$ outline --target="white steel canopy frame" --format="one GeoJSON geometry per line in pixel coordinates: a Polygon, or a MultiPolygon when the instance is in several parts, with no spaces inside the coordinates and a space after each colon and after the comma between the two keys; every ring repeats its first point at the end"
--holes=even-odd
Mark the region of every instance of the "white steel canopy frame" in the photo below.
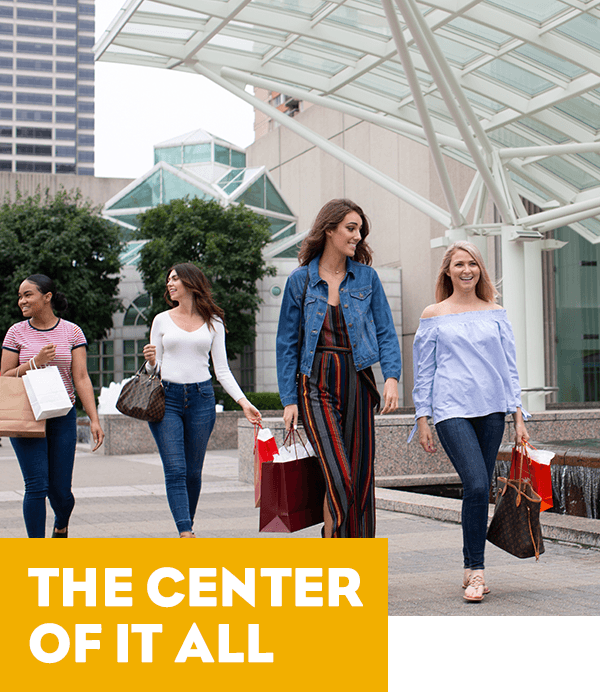
{"type": "MultiPolygon", "coordinates": [[[[96,59],[199,73],[206,76],[448,228],[438,246],[472,235],[501,234],[503,254],[503,300],[514,324],[522,382],[527,389],[543,389],[541,309],[541,252],[558,246],[543,237],[546,232],[567,224],[593,244],[600,242],[600,0],[285,0],[128,0],[96,46],[96,59]],[[429,146],[448,209],[434,204],[246,91],[246,85],[261,87],[331,108],[394,131],[429,146]],[[465,199],[457,200],[442,155],[452,157],[477,171],[465,199]],[[487,197],[493,200],[502,220],[498,225],[483,223],[487,197]],[[549,211],[527,214],[521,196],[549,211]],[[537,268],[523,280],[525,265],[537,268]]],[[[544,394],[528,394],[527,403],[533,410],[544,407],[544,394]]]]}

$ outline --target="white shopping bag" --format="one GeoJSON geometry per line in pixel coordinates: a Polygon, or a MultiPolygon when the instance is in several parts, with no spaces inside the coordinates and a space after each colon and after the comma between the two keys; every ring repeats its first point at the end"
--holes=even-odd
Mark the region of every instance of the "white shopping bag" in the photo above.
{"type": "Polygon", "coordinates": [[[22,378],[36,420],[40,420],[62,416],[69,412],[73,405],[67,392],[57,367],[53,365],[39,369],[29,370],[22,378]]]}

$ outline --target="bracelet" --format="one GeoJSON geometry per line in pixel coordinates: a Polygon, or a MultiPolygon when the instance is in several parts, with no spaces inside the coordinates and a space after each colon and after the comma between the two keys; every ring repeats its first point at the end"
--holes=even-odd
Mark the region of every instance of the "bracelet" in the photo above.
{"type": "Polygon", "coordinates": [[[30,370],[38,369],[37,368],[37,366],[35,364],[34,357],[30,358],[29,362],[28,362],[30,370]]]}
{"type": "Polygon", "coordinates": [[[17,366],[16,373],[16,374],[17,379],[20,375],[19,373],[20,371],[20,366],[21,365],[17,366]]]}

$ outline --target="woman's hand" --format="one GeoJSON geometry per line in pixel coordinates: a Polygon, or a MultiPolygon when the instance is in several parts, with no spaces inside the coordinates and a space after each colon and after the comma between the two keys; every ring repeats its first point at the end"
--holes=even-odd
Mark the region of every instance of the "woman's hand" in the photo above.
{"type": "Polygon", "coordinates": [[[515,445],[521,445],[529,440],[529,435],[527,431],[526,427],[524,423],[521,409],[520,408],[513,414],[513,418],[515,427],[515,445]]]}
{"type": "Polygon", "coordinates": [[[433,453],[437,451],[433,444],[433,435],[426,416],[422,416],[417,421],[419,443],[426,452],[433,453]]]}
{"type": "Polygon", "coordinates": [[[244,414],[248,421],[253,424],[260,424],[262,418],[261,414],[257,408],[252,405],[250,401],[246,398],[242,398],[237,402],[242,408],[244,414]]]}
{"type": "Polygon", "coordinates": [[[143,349],[143,356],[148,362],[151,367],[156,367],[156,346],[151,344],[147,344],[143,349]]]}
{"type": "Polygon", "coordinates": [[[96,451],[100,447],[104,440],[105,435],[98,421],[90,421],[90,432],[95,445],[91,451],[96,451]]]}
{"type": "Polygon", "coordinates": [[[42,367],[46,365],[55,358],[56,354],[56,346],[53,344],[48,344],[44,346],[34,358],[34,362],[37,367],[42,367]]]}
{"type": "Polygon", "coordinates": [[[287,432],[293,424],[294,428],[298,421],[298,405],[289,405],[284,408],[283,419],[285,426],[287,432]]]}
{"type": "Polygon", "coordinates": [[[394,378],[389,378],[385,381],[383,394],[384,406],[380,414],[386,414],[391,412],[397,410],[399,401],[398,388],[398,381],[394,378]]]}

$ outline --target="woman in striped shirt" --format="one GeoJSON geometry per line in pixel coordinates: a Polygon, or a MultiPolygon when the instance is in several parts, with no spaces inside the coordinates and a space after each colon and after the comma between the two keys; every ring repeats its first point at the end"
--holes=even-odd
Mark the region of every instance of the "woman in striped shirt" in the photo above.
{"type": "MultiPolygon", "coordinates": [[[[0,370],[2,376],[19,377],[32,368],[50,365],[57,366],[66,389],[74,405],[75,389],[90,420],[91,433],[95,444],[93,452],[102,444],[104,437],[96,409],[93,388],[87,371],[86,356],[86,340],[81,328],[55,315],[55,310],[60,313],[67,309],[67,301],[64,295],[56,291],[53,281],[43,274],[36,274],[28,277],[19,287],[18,304],[26,320],[10,326],[3,343],[0,370]]],[[[66,415],[46,420],[46,438],[10,438],[25,481],[23,509],[28,537],[45,537],[46,496],[55,514],[53,538],[67,538],[69,519],[75,503],[71,488],[77,434],[76,425],[76,410],[74,406],[66,415]]]]}

